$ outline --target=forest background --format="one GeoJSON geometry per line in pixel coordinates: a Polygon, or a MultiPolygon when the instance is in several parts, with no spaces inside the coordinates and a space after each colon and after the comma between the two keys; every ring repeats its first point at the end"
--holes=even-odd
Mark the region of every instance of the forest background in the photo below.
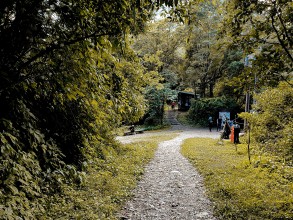
{"type": "MultiPolygon", "coordinates": [[[[149,0],[117,1],[50,0],[42,1],[28,0],[24,1],[6,0],[0,3],[0,141],[1,146],[0,159],[0,214],[12,218],[16,216],[27,217],[42,215],[47,210],[46,201],[49,196],[62,193],[64,185],[82,185],[89,169],[93,166],[101,167],[109,150],[119,152],[120,147],[114,140],[114,130],[124,123],[134,123],[144,118],[146,123],[156,124],[163,115],[165,100],[176,98],[176,90],[186,89],[200,95],[201,99],[195,100],[191,109],[196,109],[208,102],[215,106],[230,105],[244,110],[245,94],[253,95],[255,100],[254,113],[242,114],[251,124],[253,136],[261,151],[280,156],[286,165],[292,166],[293,137],[292,80],[292,38],[293,2],[284,0],[250,1],[235,0],[231,1],[153,1],[149,0]],[[155,13],[158,8],[166,18],[154,20],[155,13]]],[[[198,110],[194,110],[191,120],[198,120],[195,116],[198,110]]]]}

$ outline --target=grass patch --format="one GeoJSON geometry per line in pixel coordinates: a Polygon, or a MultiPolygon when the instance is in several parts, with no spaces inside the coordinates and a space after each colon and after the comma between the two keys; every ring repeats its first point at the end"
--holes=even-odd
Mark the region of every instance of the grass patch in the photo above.
{"type": "Polygon", "coordinates": [[[97,159],[88,165],[88,172],[84,176],[84,181],[81,187],[64,186],[62,196],[56,195],[49,198],[46,209],[49,210],[46,216],[39,218],[42,219],[90,219],[94,220],[99,219],[116,219],[117,214],[125,202],[132,196],[132,192],[141,176],[143,174],[145,165],[152,159],[159,142],[173,138],[171,135],[153,137],[151,140],[122,145],[115,148],[109,148],[104,151],[105,160],[97,159]]]}
{"type": "Polygon", "coordinates": [[[249,164],[248,159],[246,145],[242,144],[238,145],[237,152],[236,151],[234,145],[225,141],[223,145],[219,145],[216,140],[200,138],[196,139],[189,139],[185,141],[182,147],[182,154],[190,160],[192,164],[196,167],[204,178],[209,197],[215,204],[215,214],[221,219],[293,219],[293,168],[286,166],[272,158],[267,156],[259,160],[259,157],[255,156],[253,158],[252,164],[249,164]]]}
{"type": "Polygon", "coordinates": [[[158,132],[160,130],[166,130],[170,128],[170,125],[168,124],[164,124],[162,125],[155,125],[151,126],[151,125],[143,127],[145,131],[154,131],[158,132]]]}

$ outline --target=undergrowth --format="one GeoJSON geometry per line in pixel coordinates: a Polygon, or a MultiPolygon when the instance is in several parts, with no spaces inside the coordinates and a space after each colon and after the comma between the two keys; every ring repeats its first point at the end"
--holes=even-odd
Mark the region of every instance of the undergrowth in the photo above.
{"type": "Polygon", "coordinates": [[[177,118],[178,122],[180,122],[180,124],[194,127],[200,127],[199,125],[195,125],[188,117],[189,112],[187,110],[186,112],[182,111],[178,111],[177,118]]]}
{"type": "Polygon", "coordinates": [[[46,204],[47,216],[42,219],[91,219],[95,220],[100,219],[117,219],[117,213],[125,202],[127,200],[132,196],[132,191],[135,187],[137,182],[143,173],[145,165],[152,159],[160,141],[172,138],[171,135],[159,136],[147,141],[142,141],[130,144],[126,144],[115,148],[104,150],[105,160],[98,159],[91,161],[88,165],[88,173],[84,175],[84,181],[82,186],[76,187],[65,185],[63,187],[63,194],[54,196],[48,199],[48,203],[46,204]]]}
{"type": "Polygon", "coordinates": [[[237,152],[234,145],[228,142],[218,143],[214,140],[210,139],[189,139],[185,141],[182,147],[182,154],[188,158],[191,162],[199,171],[204,178],[208,195],[215,205],[215,214],[221,219],[293,219],[293,168],[285,165],[275,157],[253,155],[251,165],[248,161],[247,151],[247,147],[244,143],[237,146],[237,152]]]}
{"type": "Polygon", "coordinates": [[[188,112],[186,112],[178,111],[177,115],[177,119],[181,124],[188,125],[192,123],[188,120],[187,116],[188,112]]]}

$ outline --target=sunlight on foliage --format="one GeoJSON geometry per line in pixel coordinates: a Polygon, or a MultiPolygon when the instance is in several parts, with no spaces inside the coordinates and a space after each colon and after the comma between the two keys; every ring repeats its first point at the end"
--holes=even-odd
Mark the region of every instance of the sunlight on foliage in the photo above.
{"type": "Polygon", "coordinates": [[[279,84],[278,88],[268,89],[259,94],[255,95],[256,103],[253,108],[254,112],[252,113],[242,113],[240,117],[247,118],[250,123],[254,140],[255,140],[257,145],[260,152],[269,153],[282,157],[284,162],[288,163],[292,165],[293,157],[292,158],[293,148],[293,88],[288,83],[284,82],[279,84]]]}

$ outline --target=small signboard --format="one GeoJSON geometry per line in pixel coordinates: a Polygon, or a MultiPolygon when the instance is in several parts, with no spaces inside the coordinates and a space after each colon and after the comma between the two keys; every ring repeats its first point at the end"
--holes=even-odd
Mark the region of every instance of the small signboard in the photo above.
{"type": "Polygon", "coordinates": [[[232,122],[230,115],[230,112],[219,112],[219,118],[223,119],[222,120],[222,126],[224,126],[226,119],[229,125],[230,126],[234,125],[233,124],[233,120],[232,122]]]}
{"type": "Polygon", "coordinates": [[[223,122],[227,119],[228,120],[230,120],[230,112],[219,112],[219,118],[221,118],[223,122]]]}

